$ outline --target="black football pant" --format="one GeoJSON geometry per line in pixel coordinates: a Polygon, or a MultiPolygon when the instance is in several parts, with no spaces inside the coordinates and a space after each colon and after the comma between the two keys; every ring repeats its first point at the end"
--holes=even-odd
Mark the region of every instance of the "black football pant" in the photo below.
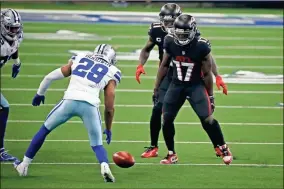
{"type": "Polygon", "coordinates": [[[175,129],[173,124],[177,114],[182,106],[187,99],[191,105],[191,106],[199,118],[204,129],[206,131],[214,146],[221,145],[225,144],[222,132],[219,125],[218,121],[214,119],[210,122],[206,119],[212,114],[210,101],[205,87],[202,83],[197,85],[187,86],[180,84],[171,83],[171,84],[165,96],[163,107],[163,133],[165,142],[167,147],[169,151],[174,151],[174,141],[175,129]]]}
{"type": "Polygon", "coordinates": [[[150,121],[150,130],[151,146],[158,146],[158,141],[159,135],[161,128],[161,124],[162,108],[164,100],[164,98],[170,84],[171,80],[169,76],[165,76],[165,77],[161,83],[158,93],[158,99],[155,101],[157,102],[153,101],[154,107],[153,105],[152,113],[150,121]]]}

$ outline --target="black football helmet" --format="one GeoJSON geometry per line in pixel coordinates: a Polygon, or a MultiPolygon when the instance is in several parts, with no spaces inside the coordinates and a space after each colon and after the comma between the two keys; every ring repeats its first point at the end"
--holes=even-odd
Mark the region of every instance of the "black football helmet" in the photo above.
{"type": "Polygon", "coordinates": [[[173,30],[175,41],[180,45],[186,45],[190,43],[195,37],[197,32],[197,27],[196,22],[194,17],[188,14],[183,14],[179,16],[178,16],[175,21],[174,24],[174,32],[173,30]]]}
{"type": "Polygon", "coordinates": [[[173,24],[175,20],[178,16],[182,14],[180,6],[174,3],[168,3],[164,5],[163,5],[160,11],[159,15],[161,24],[163,25],[167,33],[168,31],[168,34],[173,27],[173,24]]]}

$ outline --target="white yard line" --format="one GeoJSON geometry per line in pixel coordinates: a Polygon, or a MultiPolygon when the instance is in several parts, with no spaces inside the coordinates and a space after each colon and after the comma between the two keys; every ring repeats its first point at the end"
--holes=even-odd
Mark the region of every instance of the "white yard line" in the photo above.
{"type": "MultiPolygon", "coordinates": [[[[73,47],[71,48],[80,47],[93,47],[99,44],[76,43],[49,43],[51,42],[40,43],[26,42],[22,45],[24,46],[41,47],[73,47]]],[[[281,46],[214,46],[213,49],[236,49],[245,50],[243,49],[250,50],[248,49],[257,50],[271,50],[275,49],[280,50],[284,48],[281,46]]],[[[141,48],[145,45],[144,44],[138,45],[120,44],[112,44],[113,47],[118,48],[141,48]]]]}
{"type": "MultiPolygon", "coordinates": [[[[227,142],[228,144],[243,145],[283,145],[284,143],[280,143],[260,142],[227,142]]],[[[110,142],[115,143],[148,143],[151,141],[147,141],[129,140],[113,140],[110,142]]],[[[89,140],[52,140],[48,139],[44,141],[47,142],[76,142],[89,142],[89,140]]],[[[203,142],[185,141],[175,141],[176,144],[213,144],[210,142],[203,142]]],[[[32,140],[28,139],[5,139],[5,142],[29,142],[32,140]]],[[[157,141],[160,143],[164,143],[164,141],[157,141]]]]}
{"type": "MultiPolygon", "coordinates": [[[[255,56],[237,55],[215,55],[214,57],[217,59],[283,59],[283,56],[255,56]]],[[[57,56],[66,57],[70,57],[71,53],[26,53],[22,52],[21,55],[35,56],[48,57],[59,57],[57,56]]],[[[119,55],[118,53],[117,58],[119,60],[120,60],[120,56],[124,57],[123,55],[119,55]]],[[[138,54],[137,57],[138,59],[138,54]]]]}
{"type": "MultiPolygon", "coordinates": [[[[218,66],[218,68],[225,69],[279,69],[281,72],[283,68],[283,66],[254,66],[250,65],[246,66],[231,66],[225,65],[223,66],[218,66]]],[[[27,67],[31,66],[48,67],[55,67],[64,65],[65,64],[53,63],[24,63],[24,66],[27,67]]],[[[135,64],[120,64],[116,66],[120,68],[135,68],[138,66],[135,64]]],[[[144,66],[147,68],[153,68],[158,69],[158,66],[157,61],[153,61],[151,62],[155,62],[155,64],[151,63],[149,63],[144,66]]],[[[11,66],[14,64],[8,64],[4,66],[11,66]]]]}
{"type": "MultiPolygon", "coordinates": [[[[235,126],[279,126],[283,127],[283,123],[229,123],[223,122],[225,123],[219,123],[222,124],[224,126],[228,125],[235,126]]],[[[143,122],[138,122],[120,121],[114,121],[113,124],[131,125],[149,125],[149,121],[143,122]]],[[[43,120],[8,120],[9,123],[42,123],[45,121],[43,120]]],[[[200,122],[175,122],[175,125],[188,125],[186,126],[192,125],[196,125],[200,126],[200,122]]],[[[82,121],[69,121],[66,123],[78,124],[82,124],[82,121]]],[[[103,121],[102,123],[104,123],[103,121]]]]}
{"type": "MultiPolygon", "coordinates": [[[[185,163],[179,163],[171,165],[164,165],[157,163],[146,163],[136,162],[135,165],[144,166],[227,166],[229,165],[221,164],[203,164],[185,163]]],[[[50,163],[44,162],[45,163],[38,162],[34,162],[31,164],[36,165],[97,165],[100,163],[96,163],[92,162],[90,163],[86,163],[78,162],[79,163],[73,162],[48,162],[50,163]]],[[[228,166],[241,167],[279,167],[283,168],[283,164],[233,164],[235,163],[231,164],[228,166]]],[[[13,163],[0,163],[3,164],[11,165],[13,163]]],[[[115,163],[109,163],[113,165],[115,163]]]]}
{"type": "MultiPolygon", "coordinates": [[[[230,94],[283,94],[283,91],[229,91],[230,94]]],[[[135,93],[153,93],[153,90],[145,89],[116,89],[116,92],[120,92],[135,93]]],[[[39,89],[35,88],[1,88],[1,91],[36,91],[39,89]]],[[[53,88],[49,88],[48,91],[58,92],[62,92],[66,90],[67,89],[59,88],[57,89],[53,88]]],[[[223,93],[220,91],[216,91],[213,93],[223,93]]]]}
{"type": "MultiPolygon", "coordinates": [[[[281,109],[282,111],[283,107],[273,106],[216,106],[216,108],[227,109],[281,109]]],[[[143,104],[144,105],[138,104],[116,104],[115,107],[126,108],[151,108],[154,106],[150,104],[149,105],[143,104]]],[[[19,106],[26,107],[32,107],[32,105],[30,104],[26,104],[20,103],[22,104],[16,103],[14,104],[10,104],[10,106],[16,106],[21,107],[19,106]]],[[[57,104],[44,104],[41,106],[54,106],[57,104]]],[[[186,105],[181,108],[191,108],[191,106],[186,105]]],[[[104,107],[104,105],[99,105],[102,107],[104,107]]]]}

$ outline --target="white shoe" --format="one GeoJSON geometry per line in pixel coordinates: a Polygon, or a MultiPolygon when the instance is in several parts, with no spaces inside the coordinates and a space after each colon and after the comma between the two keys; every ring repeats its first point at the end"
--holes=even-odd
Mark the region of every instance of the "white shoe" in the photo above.
{"type": "Polygon", "coordinates": [[[101,164],[101,173],[103,177],[105,182],[115,182],[115,178],[114,177],[112,174],[108,164],[104,162],[102,163],[101,164]]]}
{"type": "Polygon", "coordinates": [[[29,165],[19,161],[16,161],[13,163],[14,167],[18,173],[20,177],[21,176],[27,176],[28,172],[28,167],[29,165]]]}

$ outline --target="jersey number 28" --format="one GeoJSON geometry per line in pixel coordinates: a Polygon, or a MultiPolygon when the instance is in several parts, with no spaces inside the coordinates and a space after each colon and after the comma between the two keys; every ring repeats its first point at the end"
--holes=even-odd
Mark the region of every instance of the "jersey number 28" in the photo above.
{"type": "Polygon", "coordinates": [[[89,80],[93,82],[98,84],[108,72],[109,68],[106,66],[102,64],[95,64],[94,61],[86,58],[82,58],[79,62],[80,63],[82,63],[76,67],[74,71],[71,73],[80,77],[85,78],[85,77],[89,80]],[[85,65],[82,65],[83,64],[85,65]]]}

